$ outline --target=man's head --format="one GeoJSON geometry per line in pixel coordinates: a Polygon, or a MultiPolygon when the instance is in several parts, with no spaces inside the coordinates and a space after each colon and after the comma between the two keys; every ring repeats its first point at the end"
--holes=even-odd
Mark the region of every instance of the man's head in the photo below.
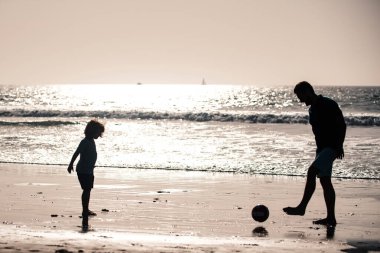
{"type": "Polygon", "coordinates": [[[302,81],[296,85],[294,89],[294,93],[296,94],[299,99],[301,103],[305,103],[308,106],[312,104],[315,100],[317,96],[315,93],[313,88],[310,83],[306,82],[307,81],[302,81]]]}

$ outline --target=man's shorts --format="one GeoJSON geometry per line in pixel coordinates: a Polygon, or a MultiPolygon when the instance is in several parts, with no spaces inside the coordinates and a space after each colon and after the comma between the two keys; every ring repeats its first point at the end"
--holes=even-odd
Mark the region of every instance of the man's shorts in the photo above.
{"type": "Polygon", "coordinates": [[[92,189],[93,188],[94,180],[94,176],[93,174],[89,174],[77,173],[79,182],[80,182],[81,188],[84,190],[88,189],[92,189]]]}
{"type": "Polygon", "coordinates": [[[317,175],[320,179],[320,177],[331,177],[332,175],[332,171],[333,163],[336,158],[336,152],[334,149],[330,148],[325,148],[318,152],[314,161],[312,165],[316,168],[317,168],[318,173],[317,175]]]}

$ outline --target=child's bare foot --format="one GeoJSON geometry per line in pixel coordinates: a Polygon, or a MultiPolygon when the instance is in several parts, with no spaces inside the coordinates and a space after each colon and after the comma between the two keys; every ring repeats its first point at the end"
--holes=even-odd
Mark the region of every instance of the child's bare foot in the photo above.
{"type": "Polygon", "coordinates": [[[305,213],[305,209],[304,209],[297,207],[285,207],[287,208],[283,208],[283,210],[286,214],[291,215],[296,215],[303,216],[305,213]]]}
{"type": "Polygon", "coordinates": [[[82,225],[82,232],[87,232],[89,230],[89,226],[87,225],[82,225]]]}
{"type": "Polygon", "coordinates": [[[337,223],[335,219],[331,219],[325,218],[326,219],[322,219],[314,221],[313,220],[313,224],[320,225],[331,226],[335,227],[337,223]]]}

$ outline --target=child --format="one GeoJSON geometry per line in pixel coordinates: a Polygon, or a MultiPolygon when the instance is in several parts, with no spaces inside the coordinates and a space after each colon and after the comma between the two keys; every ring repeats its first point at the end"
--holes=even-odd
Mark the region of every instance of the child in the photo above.
{"type": "Polygon", "coordinates": [[[83,219],[82,222],[82,227],[84,231],[88,231],[88,215],[97,215],[90,211],[89,208],[90,192],[93,187],[94,179],[94,175],[93,173],[97,157],[96,147],[94,139],[101,137],[105,129],[103,124],[95,120],[91,120],[87,125],[84,131],[85,137],[80,143],[77,149],[73,155],[70,163],[67,170],[70,174],[73,170],[74,172],[73,163],[80,154],[80,159],[76,166],[77,176],[78,174],[78,179],[83,190],[82,197],[82,205],[83,209],[82,214],[83,219]]]}

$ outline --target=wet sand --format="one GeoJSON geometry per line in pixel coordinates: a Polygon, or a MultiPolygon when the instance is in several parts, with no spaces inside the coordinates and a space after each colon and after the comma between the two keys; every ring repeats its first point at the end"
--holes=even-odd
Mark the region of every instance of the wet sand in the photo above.
{"type": "Polygon", "coordinates": [[[305,252],[305,247],[310,252],[367,252],[380,250],[380,185],[378,181],[362,180],[333,179],[337,197],[336,213],[338,224],[335,230],[312,224],[313,220],[326,217],[322,190],[319,183],[305,216],[287,216],[282,211],[283,207],[296,205],[300,200],[306,178],[296,177],[245,175],[222,173],[151,170],[141,170],[131,169],[126,173],[121,174],[117,168],[96,168],[95,187],[91,194],[90,209],[98,214],[90,220],[91,229],[87,233],[81,232],[81,204],[80,200],[81,190],[75,174],[67,174],[66,167],[5,164],[0,164],[1,181],[0,186],[0,252],[186,252],[305,252]],[[251,217],[251,209],[257,204],[264,204],[271,210],[268,220],[262,223],[255,222],[251,217]]]}

